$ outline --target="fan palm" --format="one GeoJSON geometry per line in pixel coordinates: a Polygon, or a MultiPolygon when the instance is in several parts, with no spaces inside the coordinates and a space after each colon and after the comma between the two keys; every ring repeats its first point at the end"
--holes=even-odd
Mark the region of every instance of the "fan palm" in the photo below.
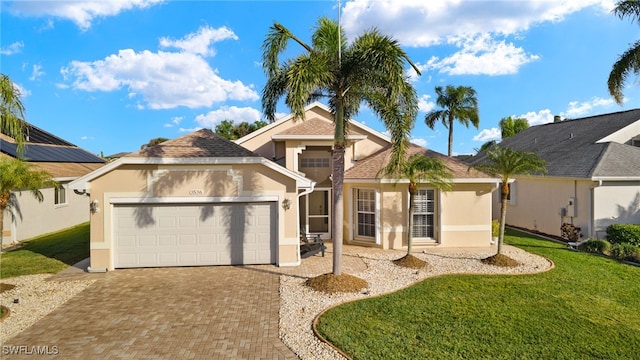
{"type": "Polygon", "coordinates": [[[395,40],[380,33],[375,29],[368,31],[357,37],[348,45],[342,29],[336,21],[323,17],[318,20],[309,45],[294,35],[284,26],[276,22],[270,28],[263,45],[263,65],[267,78],[262,94],[262,108],[269,122],[275,119],[276,106],[282,97],[296,119],[304,119],[304,106],[325,97],[333,117],[334,133],[332,180],[333,198],[333,244],[334,248],[333,273],[340,276],[343,234],[343,193],[344,159],[348,121],[358,113],[361,103],[366,103],[372,111],[380,117],[391,135],[394,157],[404,158],[411,128],[417,114],[417,96],[404,71],[407,63],[419,74],[418,69],[395,40]],[[302,47],[302,53],[284,62],[280,62],[280,55],[285,52],[290,39],[302,47]]]}
{"type": "Polygon", "coordinates": [[[455,87],[448,84],[444,90],[441,86],[436,86],[435,91],[437,95],[436,104],[443,109],[438,110],[434,110],[426,114],[425,118],[425,122],[428,127],[433,129],[438,121],[441,121],[444,126],[449,130],[448,147],[448,156],[452,157],[453,131],[454,119],[456,119],[468,128],[470,123],[477,129],[479,125],[478,104],[476,91],[472,87],[464,86],[455,87]]]}
{"type": "MultiPolygon", "coordinates": [[[[628,49],[618,57],[617,61],[613,65],[608,80],[608,90],[618,104],[622,105],[624,98],[622,90],[629,75],[632,73],[636,75],[640,74],[640,40],[638,40],[628,49]]],[[[615,7],[612,12],[621,19],[628,17],[640,24],[640,0],[625,0],[617,2],[615,7]]]]}
{"type": "Polygon", "coordinates": [[[513,150],[513,149],[496,145],[487,150],[485,160],[475,164],[470,167],[488,174],[501,180],[500,190],[501,198],[500,230],[497,249],[497,253],[501,255],[505,227],[507,207],[507,202],[510,192],[510,188],[509,183],[515,175],[526,175],[534,173],[546,173],[546,162],[534,153],[530,152],[513,150]]]}

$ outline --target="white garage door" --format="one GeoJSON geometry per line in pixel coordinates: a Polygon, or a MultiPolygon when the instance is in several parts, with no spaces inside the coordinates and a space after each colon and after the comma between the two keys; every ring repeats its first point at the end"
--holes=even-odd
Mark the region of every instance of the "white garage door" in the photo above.
{"type": "Polygon", "coordinates": [[[275,203],[226,203],[218,204],[190,205],[186,204],[148,205],[117,205],[114,209],[114,268],[141,267],[255,264],[266,264],[275,263],[276,243],[276,211],[275,203]]]}

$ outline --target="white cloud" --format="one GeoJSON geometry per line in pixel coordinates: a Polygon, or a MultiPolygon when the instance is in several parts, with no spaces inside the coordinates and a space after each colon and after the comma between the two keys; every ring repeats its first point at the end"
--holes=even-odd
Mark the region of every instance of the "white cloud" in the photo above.
{"type": "Polygon", "coordinates": [[[179,40],[172,40],[166,37],[160,38],[160,46],[164,48],[176,48],[188,53],[196,54],[204,56],[215,56],[215,51],[210,46],[212,43],[222,41],[228,39],[238,40],[238,38],[234,33],[234,32],[226,27],[215,29],[208,26],[204,26],[199,29],[197,33],[191,33],[179,40]]]}
{"type": "Polygon", "coordinates": [[[479,133],[475,136],[473,138],[474,141],[485,142],[493,140],[500,140],[501,138],[501,130],[497,128],[493,128],[489,129],[484,129],[479,133]]]}
{"type": "Polygon", "coordinates": [[[13,84],[15,88],[19,93],[21,98],[23,99],[31,95],[31,91],[16,83],[13,83],[13,84]]]}
{"type": "MultiPolygon", "coordinates": [[[[218,74],[201,55],[187,52],[152,52],[148,50],[137,52],[131,49],[124,49],[101,60],[91,62],[73,61],[66,67],[62,68],[61,72],[66,81],[71,81],[73,88],[86,91],[115,91],[125,87],[132,97],[140,96],[150,109],[166,109],[184,106],[191,108],[208,107],[215,103],[230,100],[257,100],[259,97],[252,85],[246,85],[241,82],[223,79],[218,74]]],[[[186,38],[198,35],[190,34],[186,38]]]]}
{"type": "Polygon", "coordinates": [[[441,60],[437,57],[433,57],[425,64],[420,67],[437,70],[442,73],[447,73],[451,75],[504,75],[517,73],[519,68],[523,65],[540,58],[538,55],[528,54],[523,49],[503,40],[499,41],[493,39],[487,33],[473,38],[459,39],[449,40],[462,50],[441,60]]]}
{"type": "Polygon", "coordinates": [[[83,1],[76,0],[74,1],[17,1],[13,2],[8,6],[11,13],[19,15],[35,17],[52,17],[59,18],[71,21],[83,30],[89,29],[93,21],[97,18],[117,15],[121,12],[137,8],[146,8],[161,3],[163,0],[129,0],[107,1],[91,1],[87,0],[83,1]]]}
{"type": "Polygon", "coordinates": [[[40,65],[33,65],[32,72],[32,74],[29,79],[33,81],[36,80],[45,74],[44,70],[43,72],[42,70],[42,66],[40,65]]]}
{"type": "Polygon", "coordinates": [[[83,140],[94,140],[95,138],[91,136],[88,136],[84,135],[86,136],[81,136],[80,139],[83,140]]]}
{"type": "Polygon", "coordinates": [[[596,6],[607,12],[613,8],[612,0],[572,0],[560,1],[538,0],[515,1],[511,0],[477,1],[443,0],[435,1],[413,0],[354,0],[345,2],[342,19],[344,28],[350,38],[376,26],[382,33],[389,34],[399,40],[401,44],[408,46],[424,47],[442,43],[451,36],[475,37],[479,34],[488,33],[505,35],[515,35],[541,23],[562,21],[566,16],[588,7],[596,6]]]}
{"type": "Polygon", "coordinates": [[[162,126],[169,129],[175,125],[179,125],[180,123],[184,118],[185,117],[179,116],[178,117],[174,117],[171,119],[171,123],[166,123],[162,126]]]}
{"type": "Polygon", "coordinates": [[[533,111],[513,117],[518,118],[526,118],[530,126],[539,125],[547,123],[553,122],[554,115],[552,113],[550,109],[544,109],[537,112],[533,112],[533,111]]]}
{"type": "Polygon", "coordinates": [[[435,102],[428,100],[432,97],[431,96],[426,94],[421,96],[418,100],[418,105],[419,111],[427,113],[428,112],[429,112],[435,108],[435,102]]]}
{"type": "Polygon", "coordinates": [[[21,52],[22,48],[24,47],[24,43],[22,42],[15,42],[3,48],[0,48],[0,53],[1,55],[5,55],[7,56],[16,54],[21,52]]]}
{"type": "Polygon", "coordinates": [[[275,115],[275,120],[280,119],[290,114],[288,113],[282,113],[276,112],[275,115]]]}
{"type": "Polygon", "coordinates": [[[614,104],[614,100],[612,98],[606,99],[595,97],[589,101],[583,102],[574,101],[570,102],[566,111],[562,113],[563,116],[569,118],[573,118],[582,116],[587,115],[593,112],[594,108],[604,107],[609,106],[614,104]]]}
{"type": "Polygon", "coordinates": [[[422,138],[414,138],[416,137],[412,138],[411,139],[410,141],[415,144],[423,147],[427,147],[428,143],[426,139],[422,138]]]}
{"type": "Polygon", "coordinates": [[[261,112],[251,107],[245,107],[241,108],[234,106],[223,106],[218,109],[209,112],[209,113],[196,116],[195,121],[201,126],[207,128],[213,128],[218,124],[224,120],[231,120],[236,124],[243,122],[253,123],[261,118],[261,112]]]}
{"type": "Polygon", "coordinates": [[[202,129],[202,127],[196,127],[192,128],[179,128],[179,132],[187,132],[189,133],[197,131],[202,129]]]}

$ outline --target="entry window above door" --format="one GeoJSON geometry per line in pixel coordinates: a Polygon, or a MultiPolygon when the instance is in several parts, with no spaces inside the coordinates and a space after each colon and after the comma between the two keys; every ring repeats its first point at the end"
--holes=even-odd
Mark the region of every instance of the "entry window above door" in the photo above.
{"type": "Polygon", "coordinates": [[[375,190],[371,189],[357,189],[356,193],[357,231],[357,236],[375,238],[376,234],[376,225],[375,221],[376,215],[376,203],[375,190]]]}

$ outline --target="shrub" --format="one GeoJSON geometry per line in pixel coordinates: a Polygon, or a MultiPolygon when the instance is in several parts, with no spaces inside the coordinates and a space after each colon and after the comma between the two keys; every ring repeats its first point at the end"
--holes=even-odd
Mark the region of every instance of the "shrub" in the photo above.
{"type": "Polygon", "coordinates": [[[632,224],[613,224],[608,226],[606,230],[607,236],[608,241],[614,244],[624,244],[626,243],[638,246],[640,246],[640,225],[632,224]]]}
{"type": "Polygon", "coordinates": [[[590,239],[583,243],[579,245],[579,250],[591,253],[596,253],[606,255],[610,254],[611,247],[611,243],[605,240],[599,239],[590,239]]]}
{"type": "Polygon", "coordinates": [[[620,244],[614,244],[611,249],[611,255],[615,258],[619,260],[624,260],[636,262],[640,262],[640,247],[635,246],[631,244],[625,243],[620,244]]]}
{"type": "Polygon", "coordinates": [[[563,223],[561,227],[561,237],[566,240],[572,242],[577,242],[582,236],[581,232],[581,228],[569,223],[563,223]]]}

